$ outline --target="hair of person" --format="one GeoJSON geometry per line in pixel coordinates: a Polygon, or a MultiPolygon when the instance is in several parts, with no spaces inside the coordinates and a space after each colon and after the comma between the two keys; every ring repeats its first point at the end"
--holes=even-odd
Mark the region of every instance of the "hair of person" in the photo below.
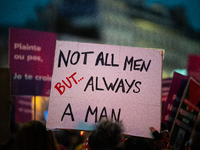
{"type": "Polygon", "coordinates": [[[46,127],[44,123],[37,121],[34,120],[34,121],[27,122],[23,124],[23,125],[20,129],[17,135],[15,143],[14,150],[28,150],[26,149],[33,150],[58,150],[58,147],[57,142],[52,131],[50,130],[46,130],[46,127]]]}
{"type": "Polygon", "coordinates": [[[120,149],[122,146],[123,141],[122,143],[123,135],[122,137],[123,130],[123,126],[121,121],[114,121],[111,119],[102,119],[96,126],[96,128],[92,134],[90,135],[88,143],[90,147],[91,150],[97,150],[108,149],[120,149]]]}

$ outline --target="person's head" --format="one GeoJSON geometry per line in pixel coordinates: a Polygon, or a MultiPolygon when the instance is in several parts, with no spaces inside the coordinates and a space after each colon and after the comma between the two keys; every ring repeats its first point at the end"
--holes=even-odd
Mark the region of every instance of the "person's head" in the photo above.
{"type": "Polygon", "coordinates": [[[28,150],[26,149],[33,150],[58,150],[57,143],[52,131],[50,130],[46,130],[46,126],[42,122],[36,121],[31,121],[23,124],[23,125],[20,129],[17,135],[15,144],[14,149],[15,150],[28,150]]]}
{"type": "Polygon", "coordinates": [[[91,150],[99,150],[106,149],[108,150],[121,149],[123,144],[122,140],[123,138],[122,133],[123,135],[123,127],[121,122],[115,121],[108,119],[104,119],[106,120],[102,120],[97,124],[96,128],[92,134],[90,135],[89,140],[88,142],[91,150]]]}

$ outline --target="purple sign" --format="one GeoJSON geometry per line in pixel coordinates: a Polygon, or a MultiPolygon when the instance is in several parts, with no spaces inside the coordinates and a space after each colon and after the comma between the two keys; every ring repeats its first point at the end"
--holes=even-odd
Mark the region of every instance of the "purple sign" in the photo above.
{"type": "Polygon", "coordinates": [[[172,78],[165,78],[167,79],[163,79],[162,82],[162,114],[163,116],[163,112],[165,107],[166,101],[167,103],[167,98],[169,93],[170,87],[172,80],[172,78]]]}
{"type": "Polygon", "coordinates": [[[168,128],[169,132],[170,131],[174,121],[175,116],[179,106],[182,95],[183,92],[189,78],[189,77],[182,75],[176,72],[174,72],[173,77],[171,82],[169,91],[166,103],[165,104],[163,111],[162,120],[162,122],[166,124],[168,128]]]}
{"type": "Polygon", "coordinates": [[[57,34],[53,33],[38,31],[26,29],[10,28],[9,45],[9,64],[11,71],[11,95],[29,95],[48,96],[50,95],[51,81],[52,74],[53,70],[53,64],[54,56],[57,34]]]}
{"type": "Polygon", "coordinates": [[[15,99],[15,122],[20,122],[22,123],[32,120],[32,97],[30,96],[17,96],[15,99]]]}

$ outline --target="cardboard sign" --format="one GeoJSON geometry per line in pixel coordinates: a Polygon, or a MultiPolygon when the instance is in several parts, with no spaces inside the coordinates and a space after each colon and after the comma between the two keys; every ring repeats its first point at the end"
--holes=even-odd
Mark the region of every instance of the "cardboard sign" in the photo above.
{"type": "Polygon", "coordinates": [[[47,119],[47,128],[52,129],[58,128],[63,129],[90,130],[94,130],[94,124],[104,117],[122,121],[125,129],[125,134],[146,137],[150,137],[150,132],[149,127],[153,126],[160,131],[161,111],[162,64],[163,56],[163,51],[157,50],[120,46],[97,44],[84,43],[61,41],[57,41],[54,63],[49,109],[47,119]]]}
{"type": "Polygon", "coordinates": [[[190,77],[186,87],[185,88],[178,111],[173,124],[171,132],[170,144],[174,147],[172,148],[176,150],[181,150],[185,148],[185,143],[190,140],[190,137],[192,133],[194,125],[198,117],[200,108],[200,84],[196,80],[191,77],[190,77]]]}
{"type": "Polygon", "coordinates": [[[51,82],[51,78],[53,70],[53,62],[57,35],[54,33],[44,32],[26,29],[10,28],[9,47],[10,52],[9,59],[9,65],[11,69],[11,95],[30,95],[49,96],[50,94],[51,82]]]}

